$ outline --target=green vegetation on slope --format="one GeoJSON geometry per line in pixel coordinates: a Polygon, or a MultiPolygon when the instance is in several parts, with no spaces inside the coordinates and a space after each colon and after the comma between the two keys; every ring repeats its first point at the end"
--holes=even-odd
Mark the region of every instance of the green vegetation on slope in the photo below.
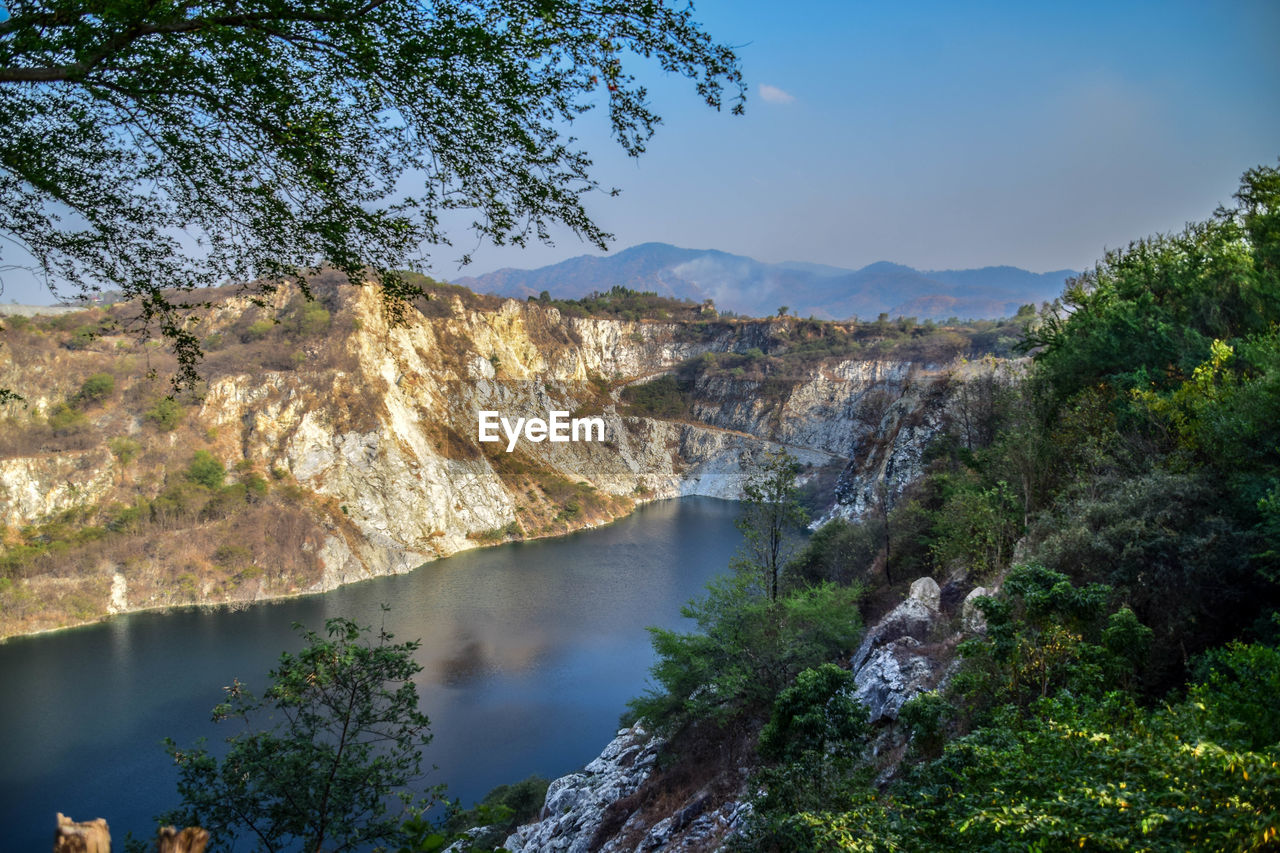
{"type": "MultiPolygon", "coordinates": [[[[813,666],[768,685],[707,680],[693,690],[671,674],[721,671],[703,663],[732,652],[753,660],[778,634],[756,638],[725,620],[700,620],[701,633],[676,641],[657,633],[655,674],[667,692],[637,705],[659,723],[677,706],[686,714],[683,730],[705,740],[718,708],[738,702],[737,730],[757,731],[754,814],[735,846],[755,850],[1261,850],[1280,845],[1280,723],[1274,702],[1280,675],[1280,170],[1260,167],[1245,174],[1237,207],[1177,234],[1140,241],[1113,253],[1066,289],[1063,305],[1030,324],[1024,345],[1036,359],[1028,379],[1015,384],[991,378],[965,387],[949,428],[928,450],[926,477],[861,523],[835,523],[813,537],[782,574],[787,596],[861,583],[872,609],[888,607],[912,579],[928,574],[1002,586],[999,595],[979,600],[988,629],[959,648],[960,665],[942,692],[921,694],[904,707],[895,731],[911,738],[900,767],[868,752],[866,730],[853,725],[840,670],[813,666]],[[884,789],[870,785],[871,777],[890,769],[895,780],[884,789]]],[[[682,390],[677,377],[632,403],[675,407],[682,390]]],[[[677,730],[668,750],[707,753],[707,748],[677,730]]]]}

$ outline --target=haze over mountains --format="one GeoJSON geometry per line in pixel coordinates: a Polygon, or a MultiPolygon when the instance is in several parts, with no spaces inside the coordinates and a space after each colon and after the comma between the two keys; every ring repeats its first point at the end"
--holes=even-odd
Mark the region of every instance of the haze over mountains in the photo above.
{"type": "Polygon", "coordinates": [[[603,257],[581,256],[534,270],[505,268],[484,275],[453,280],[474,290],[523,299],[547,291],[556,298],[577,298],[618,285],[693,301],[713,300],[718,308],[752,316],[770,316],[785,304],[794,315],[827,319],[874,318],[880,313],[938,320],[950,318],[994,318],[1012,315],[1020,305],[1052,300],[1061,294],[1065,279],[1077,273],[1069,269],[1036,274],[1010,265],[977,269],[923,271],[890,262],[877,262],[857,270],[801,262],[767,263],[721,251],[686,249],[662,243],[645,243],[603,257]]]}

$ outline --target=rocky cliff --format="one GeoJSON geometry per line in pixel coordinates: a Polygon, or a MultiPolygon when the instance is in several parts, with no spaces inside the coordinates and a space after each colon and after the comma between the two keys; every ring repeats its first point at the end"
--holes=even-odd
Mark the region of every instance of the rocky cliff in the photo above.
{"type": "MultiPolygon", "coordinates": [[[[719,772],[715,779],[692,787],[666,778],[658,760],[664,743],[638,724],[620,731],[598,756],[578,772],[556,779],[550,784],[538,820],[515,829],[502,846],[513,853],[534,853],[538,851],[627,853],[660,850],[672,853],[718,850],[739,829],[750,812],[749,766],[719,772]],[[663,796],[651,796],[656,788],[663,796]]],[[[980,587],[968,589],[951,584],[941,586],[930,576],[915,580],[903,601],[878,620],[866,633],[862,643],[847,662],[854,676],[854,698],[866,707],[875,735],[865,757],[879,772],[881,783],[892,776],[907,747],[907,736],[894,724],[904,703],[923,692],[938,689],[950,674],[956,645],[966,636],[986,629],[974,600],[990,591],[980,587]]]]}
{"type": "Polygon", "coordinates": [[[166,401],[164,353],[129,336],[129,306],[23,322],[8,317],[0,342],[0,384],[25,397],[25,404],[10,402],[0,438],[0,523],[5,526],[3,634],[55,627],[126,610],[175,604],[232,602],[331,589],[340,584],[398,571],[477,545],[554,534],[609,521],[641,501],[692,494],[735,498],[755,455],[784,446],[806,466],[806,478],[829,485],[838,478],[843,501],[827,500],[825,516],[856,514],[891,496],[917,472],[924,443],[955,405],[957,391],[979,368],[964,362],[832,353],[778,382],[752,375],[704,374],[691,386],[691,411],[677,419],[648,416],[625,404],[619,392],[709,353],[786,351],[790,320],[684,322],[568,316],[552,305],[477,297],[459,288],[441,288],[394,323],[371,288],[316,286],[316,303],[283,288],[265,308],[231,292],[219,294],[201,317],[207,383],[198,396],[166,401]],[[478,412],[533,418],[558,410],[604,419],[605,440],[556,443],[520,440],[514,452],[477,440],[478,412]],[[203,450],[226,469],[226,478],[205,486],[186,467],[203,450]]]}

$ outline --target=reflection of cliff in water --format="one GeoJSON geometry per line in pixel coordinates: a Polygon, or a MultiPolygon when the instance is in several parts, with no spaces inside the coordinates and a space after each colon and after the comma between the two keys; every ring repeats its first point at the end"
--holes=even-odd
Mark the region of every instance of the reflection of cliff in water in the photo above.
{"type": "Polygon", "coordinates": [[[458,637],[456,651],[452,654],[437,661],[436,666],[440,683],[450,687],[461,687],[473,681],[494,667],[486,662],[485,651],[481,643],[467,632],[463,630],[458,637]]]}

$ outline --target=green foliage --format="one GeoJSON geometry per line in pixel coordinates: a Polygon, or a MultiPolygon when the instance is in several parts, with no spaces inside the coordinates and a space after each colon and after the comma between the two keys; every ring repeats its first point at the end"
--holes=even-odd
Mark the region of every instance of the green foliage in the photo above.
{"type": "Polygon", "coordinates": [[[681,612],[697,624],[697,632],[683,633],[657,628],[649,628],[658,660],[650,670],[657,688],[628,704],[639,716],[660,729],[673,730],[693,721],[708,719],[722,725],[769,707],[777,696],[801,671],[824,663],[851,650],[862,630],[856,607],[861,591],[856,587],[839,587],[829,583],[785,593],[772,601],[755,577],[738,574],[710,581],[707,596],[684,607],[681,612]]]}
{"type": "Polygon", "coordinates": [[[108,441],[108,447],[110,451],[119,461],[122,466],[127,466],[137,457],[141,450],[139,443],[126,437],[114,437],[108,441]]]}
{"type": "Polygon", "coordinates": [[[873,524],[865,522],[856,523],[836,518],[815,531],[786,566],[786,577],[789,583],[812,583],[827,581],[846,584],[865,576],[880,549],[882,535],[873,524]]]}
{"type": "Polygon", "coordinates": [[[621,398],[631,406],[632,412],[659,418],[678,419],[690,418],[692,411],[692,383],[670,374],[665,374],[649,382],[637,385],[629,385],[622,389],[621,398]]]}
{"type": "Polygon", "coordinates": [[[759,735],[759,755],[768,763],[753,776],[751,787],[761,792],[752,801],[753,810],[742,836],[755,849],[807,849],[792,823],[792,814],[837,807],[867,789],[870,775],[859,761],[869,733],[866,708],[849,697],[853,689],[852,674],[830,662],[797,674],[794,684],[779,693],[769,720],[759,735]]]}
{"type": "Polygon", "coordinates": [[[854,689],[852,673],[831,663],[825,663],[817,667],[806,669],[798,674],[793,684],[780,692],[773,706],[771,717],[760,733],[758,750],[762,758],[777,762],[796,762],[811,756],[824,761],[837,746],[843,747],[865,738],[868,730],[866,709],[849,696],[854,689]]]}
{"type": "Polygon", "coordinates": [[[661,296],[654,292],[638,291],[617,284],[605,292],[593,292],[578,300],[552,300],[549,293],[543,290],[538,301],[552,304],[564,314],[583,317],[590,316],[605,317],[634,322],[642,320],[696,320],[704,314],[705,304],[661,296]]]}
{"type": "Polygon", "coordinates": [[[1249,554],[1263,547],[1256,532],[1245,526],[1222,483],[1197,473],[1174,473],[1158,469],[1133,476],[1104,476],[1082,483],[1063,496],[1054,512],[1033,528],[1036,557],[1050,568],[1081,581],[1100,581],[1122,591],[1141,621],[1154,630],[1150,680],[1153,685],[1167,687],[1182,682],[1184,658],[1230,638],[1240,625],[1252,621],[1260,603],[1273,593],[1274,586],[1251,565],[1249,554]]]}
{"type": "Polygon", "coordinates": [[[303,300],[293,307],[289,322],[290,330],[297,336],[301,338],[307,338],[319,336],[329,329],[331,318],[330,312],[325,306],[313,300],[303,300]]]}
{"type": "Polygon", "coordinates": [[[488,792],[482,800],[470,809],[461,809],[455,802],[443,827],[449,840],[453,841],[468,830],[484,827],[487,831],[472,837],[466,849],[488,853],[498,847],[517,826],[536,819],[544,803],[549,780],[535,775],[516,783],[500,785],[488,792]]]}
{"type": "Polygon", "coordinates": [[[1165,710],[1145,711],[1116,693],[1098,702],[1067,697],[1037,703],[1030,718],[1010,718],[949,743],[941,759],[925,765],[892,789],[890,798],[852,800],[847,810],[805,813],[794,820],[810,832],[816,850],[940,850],[961,851],[1090,850],[1213,851],[1270,849],[1280,816],[1280,755],[1275,750],[1239,751],[1200,737],[1213,716],[1187,702],[1165,710]]]}
{"type": "Polygon", "coordinates": [[[83,430],[88,424],[88,419],[84,414],[66,403],[59,403],[51,407],[48,416],[48,425],[53,435],[63,437],[75,434],[83,430]]]}
{"type": "Polygon", "coordinates": [[[938,691],[927,691],[918,694],[903,704],[899,716],[900,723],[905,726],[910,733],[913,754],[920,757],[937,758],[946,742],[947,722],[954,717],[958,709],[938,691]]]}
{"type": "Polygon", "coordinates": [[[197,450],[185,473],[187,479],[213,490],[219,489],[223,484],[226,474],[226,470],[222,463],[207,450],[197,450]]]}
{"type": "Polygon", "coordinates": [[[95,325],[87,324],[79,327],[65,340],[63,345],[69,350],[76,351],[87,349],[100,335],[100,329],[95,325]]]}
{"type": "Polygon", "coordinates": [[[1123,250],[1110,251],[1102,262],[1068,288],[1063,298],[1071,313],[1050,317],[1028,342],[1042,348],[1036,359],[1061,401],[1100,381],[1125,394],[1131,390],[1165,392],[1191,378],[1196,368],[1210,359],[1214,339],[1227,342],[1267,333],[1280,316],[1280,291],[1277,287],[1276,271],[1265,262],[1277,249],[1266,241],[1277,238],[1269,229],[1250,227],[1274,216],[1280,197],[1273,189],[1275,169],[1256,169],[1245,175],[1240,197],[1250,199],[1251,210],[1223,211],[1211,221],[1189,225],[1183,232],[1135,242],[1123,250]]]}
{"type": "Polygon", "coordinates": [[[181,422],[185,414],[183,406],[171,397],[161,397],[144,414],[145,419],[155,424],[158,429],[166,432],[174,430],[181,422]]]}
{"type": "Polygon", "coordinates": [[[365,636],[369,631],[344,618],[328,619],[325,636],[303,631],[304,648],[296,653],[286,653],[270,674],[271,684],[262,698],[256,698],[237,680],[227,689],[226,700],[214,708],[215,721],[238,720],[244,728],[228,736],[226,753],[220,757],[199,744],[187,750],[167,739],[166,748],[178,766],[181,807],[159,819],[168,824],[201,826],[211,831],[211,850],[231,850],[237,834],[265,849],[355,849],[401,841],[401,825],[415,798],[405,787],[421,775],[421,749],[429,743],[428,718],[420,712],[414,677],[421,667],[412,659],[417,642],[396,643],[384,630],[373,643],[365,636]],[[400,811],[389,808],[398,799],[400,811]]]}
{"type": "Polygon", "coordinates": [[[1064,690],[1076,696],[1097,696],[1108,689],[1126,685],[1144,659],[1144,647],[1150,643],[1151,631],[1138,623],[1130,610],[1107,614],[1112,590],[1103,584],[1073,585],[1066,576],[1039,565],[1014,566],[1004,581],[1001,597],[979,600],[988,625],[986,635],[969,641],[960,647],[966,664],[954,680],[955,690],[967,699],[972,712],[1004,705],[1024,707],[1064,690]]]}
{"type": "Polygon", "coordinates": [[[1208,719],[1214,723],[1212,734],[1219,742],[1257,751],[1268,749],[1275,752],[1280,745],[1280,706],[1275,699],[1280,693],[1280,649],[1258,644],[1245,644],[1237,641],[1208,653],[1199,661],[1200,682],[1191,691],[1191,699],[1204,709],[1208,719]]]}
{"type": "Polygon", "coordinates": [[[160,524],[192,523],[198,519],[212,496],[209,488],[181,477],[170,482],[151,502],[150,507],[152,520],[160,524]]]}
{"type": "Polygon", "coordinates": [[[244,486],[249,496],[254,499],[259,499],[266,496],[269,491],[269,485],[266,479],[255,473],[249,473],[242,476],[240,481],[244,486]]]}
{"type": "Polygon", "coordinates": [[[1000,482],[990,489],[957,491],[945,502],[936,517],[932,554],[935,561],[942,566],[957,563],[967,568],[973,576],[980,578],[991,575],[1005,566],[1017,536],[1021,531],[1019,507],[1006,483],[1000,482]]]}
{"type": "Polygon", "coordinates": [[[783,451],[769,453],[760,461],[743,487],[742,513],[735,523],[743,535],[743,547],[731,565],[740,573],[754,581],[771,600],[777,600],[779,593],[781,572],[798,548],[799,534],[808,517],[800,503],[796,480],[801,468],[793,457],[783,451]]]}
{"type": "MultiPolygon", "coordinates": [[[[761,802],[779,792],[797,800],[758,811],[754,850],[1268,850],[1280,843],[1280,713],[1280,655],[1274,645],[1280,586],[1280,170],[1263,168],[1247,172],[1235,208],[1177,234],[1138,242],[1114,253],[1067,289],[1065,310],[1018,312],[1037,362],[1021,386],[970,382],[953,391],[949,431],[926,452],[927,476],[873,522],[821,531],[793,563],[793,577],[831,577],[866,559],[868,540],[884,541],[885,562],[897,575],[954,569],[1001,578],[1016,540],[1029,562],[1007,569],[998,595],[979,600],[987,632],[961,644],[962,663],[944,693],[924,693],[905,704],[898,722],[912,733],[906,764],[884,795],[852,783],[835,798],[801,803],[806,780],[819,780],[833,748],[765,769],[778,772],[761,802]],[[1184,694],[1187,660],[1197,655],[1194,680],[1184,694]]],[[[911,327],[882,316],[877,326],[886,339],[911,327]]]]}
{"type": "Polygon", "coordinates": [[[449,243],[439,215],[443,209],[466,208],[476,237],[523,245],[563,224],[602,249],[608,236],[587,214],[584,198],[597,187],[589,158],[565,132],[566,122],[603,103],[615,141],[630,155],[639,155],[660,120],[629,68],[643,56],[692,81],[700,100],[718,110],[727,96],[740,113],[745,93],[734,51],[713,41],[696,23],[691,9],[656,2],[624,7],[605,2],[512,4],[496,0],[445,2],[335,0],[320,7],[276,3],[249,13],[232,6],[105,4],[88,21],[70,0],[34,0],[8,6],[0,44],[0,157],[8,176],[0,200],[5,243],[22,245],[57,284],[103,283],[138,301],[142,322],[158,329],[177,350],[181,380],[194,382],[200,342],[185,320],[192,305],[172,294],[230,280],[255,282],[250,293],[262,299],[280,279],[297,277],[326,260],[355,284],[378,282],[394,314],[419,293],[398,270],[412,265],[423,247],[449,243]],[[192,250],[174,231],[190,233],[192,250]]]}
{"type": "Polygon", "coordinates": [[[261,340],[270,334],[274,329],[277,324],[273,320],[264,318],[253,322],[245,329],[241,336],[242,340],[246,342],[251,342],[261,340]]]}
{"type": "Polygon", "coordinates": [[[109,373],[95,373],[86,379],[74,398],[75,402],[80,405],[90,405],[100,403],[114,393],[115,387],[115,377],[109,373]]]}

